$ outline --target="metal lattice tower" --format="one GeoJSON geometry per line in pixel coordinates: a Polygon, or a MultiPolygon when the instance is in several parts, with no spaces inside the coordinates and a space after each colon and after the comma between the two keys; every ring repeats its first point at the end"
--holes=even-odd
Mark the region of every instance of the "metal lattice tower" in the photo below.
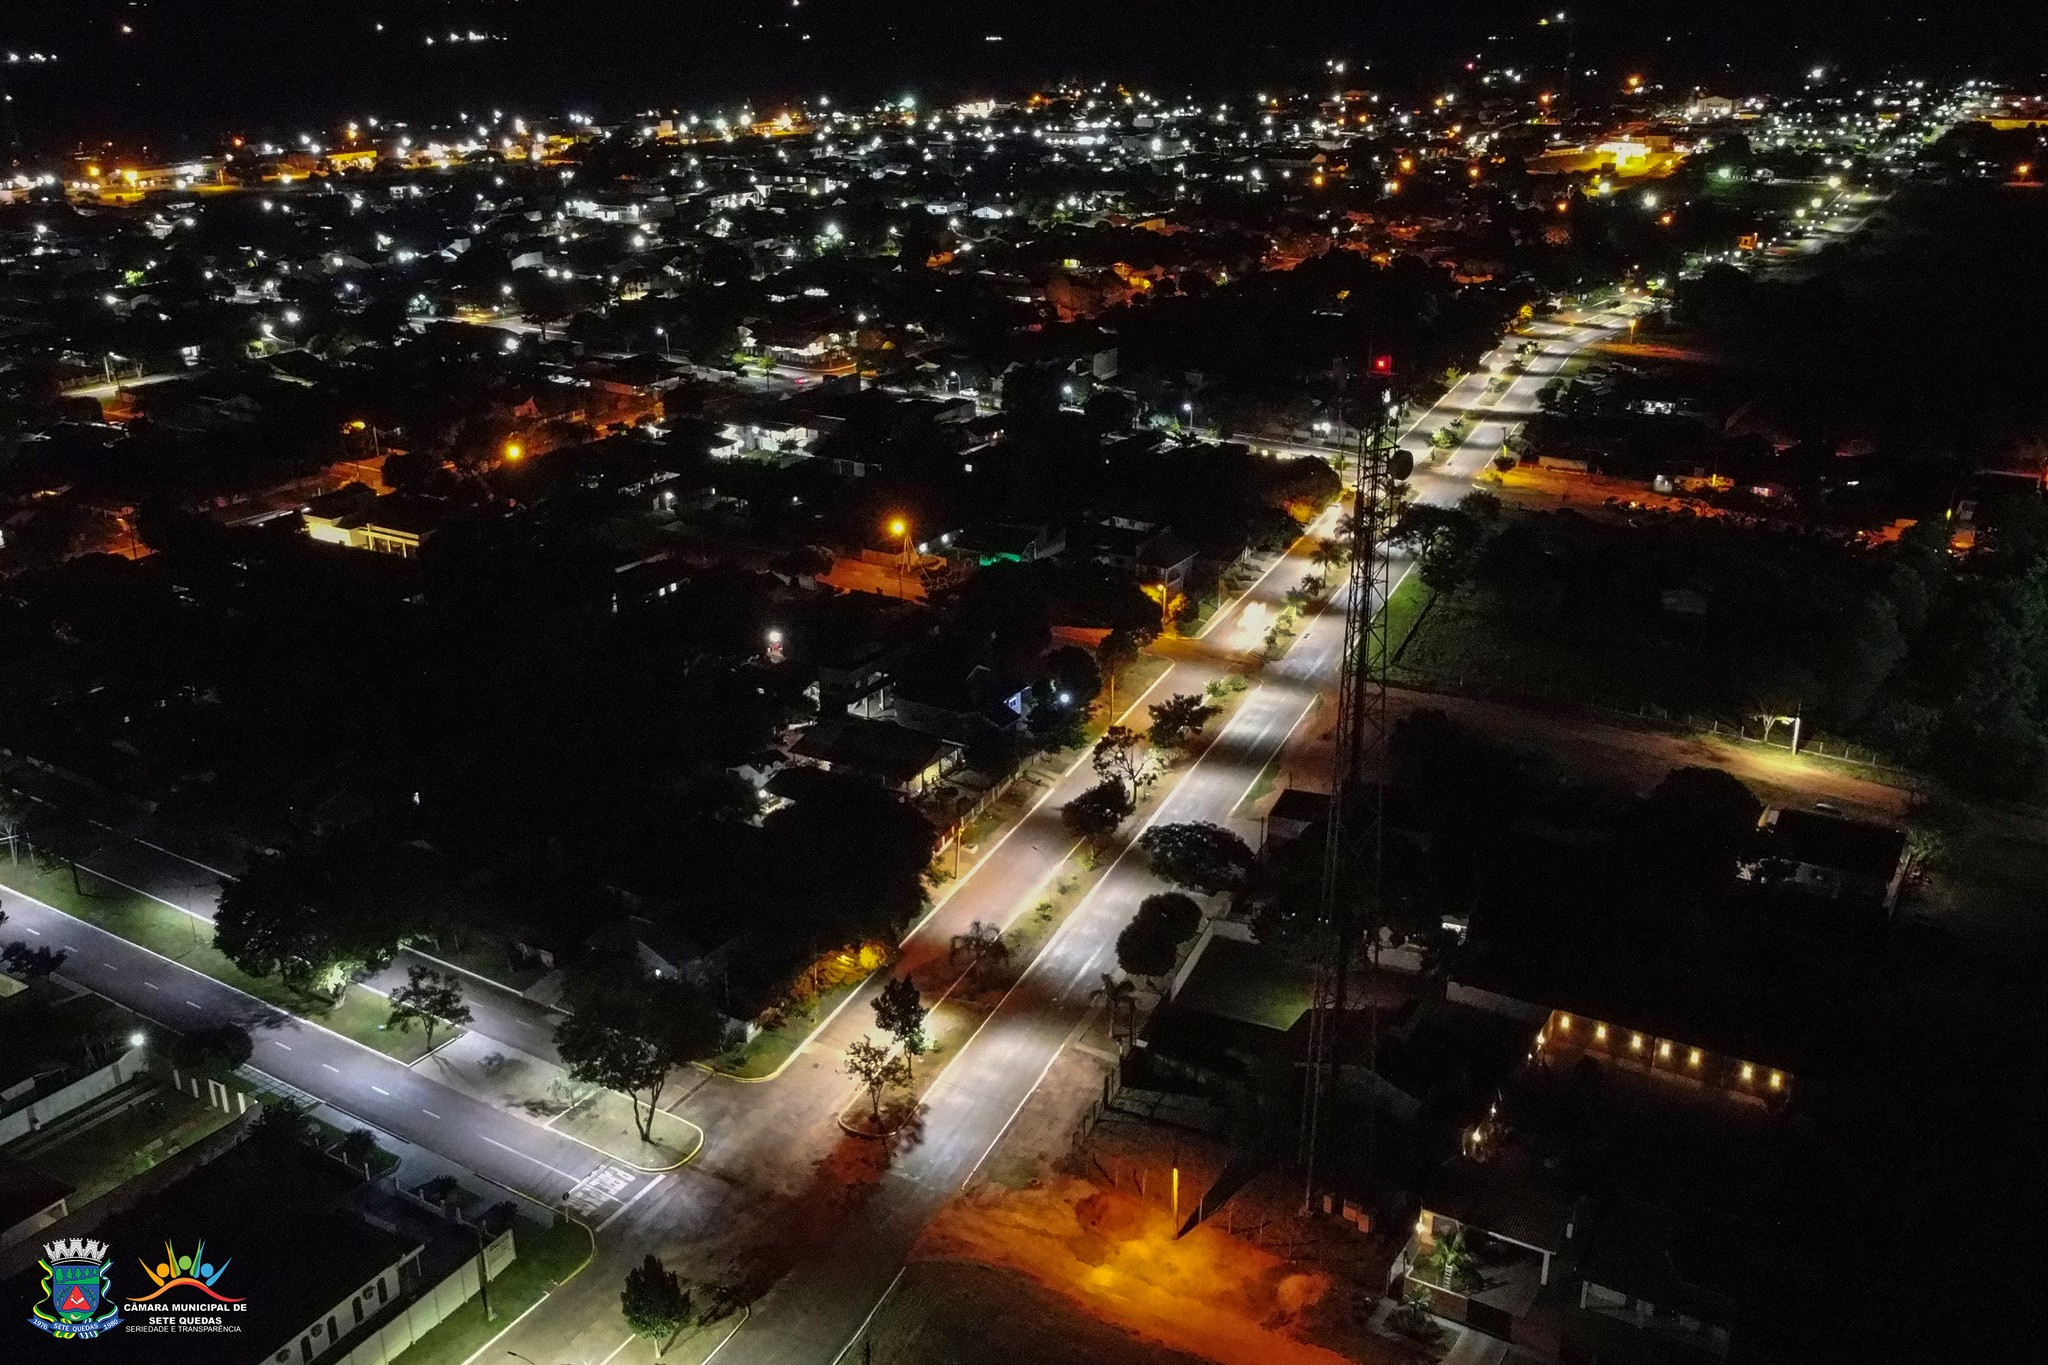
{"type": "MultiPolygon", "coordinates": [[[[1388,645],[1385,607],[1391,592],[1386,542],[1397,486],[1406,473],[1396,443],[1397,409],[1389,386],[1370,399],[1375,416],[1360,423],[1357,489],[1348,519],[1351,541],[1332,786],[1318,909],[1319,938],[1300,1140],[1305,1208],[1313,1204],[1324,1142],[1327,1103],[1334,1091],[1353,952],[1360,933],[1358,906],[1379,904],[1383,843],[1382,798],[1385,764],[1388,645]]],[[[1369,1029],[1367,1066],[1376,1065],[1376,1030],[1369,1029]]],[[[1370,1167],[1374,1137],[1369,1107],[1366,1156],[1370,1167]]]]}

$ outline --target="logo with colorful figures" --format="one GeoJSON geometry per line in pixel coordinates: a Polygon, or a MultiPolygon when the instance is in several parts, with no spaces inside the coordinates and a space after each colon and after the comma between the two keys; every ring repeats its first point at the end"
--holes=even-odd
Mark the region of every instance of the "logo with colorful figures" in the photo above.
{"type": "Polygon", "coordinates": [[[83,1239],[60,1239],[44,1245],[46,1258],[41,1262],[45,1300],[34,1307],[30,1324],[60,1339],[92,1339],[121,1325],[119,1309],[110,1296],[111,1265],[105,1243],[83,1239]]]}
{"type": "Polygon", "coordinates": [[[154,1265],[145,1260],[141,1262],[146,1275],[158,1286],[149,1294],[128,1299],[130,1307],[151,1303],[180,1290],[193,1290],[216,1303],[235,1304],[243,1301],[218,1292],[216,1286],[230,1263],[224,1259],[218,1266],[206,1259],[204,1240],[197,1243],[193,1252],[181,1255],[167,1239],[164,1249],[164,1258],[154,1265]]]}

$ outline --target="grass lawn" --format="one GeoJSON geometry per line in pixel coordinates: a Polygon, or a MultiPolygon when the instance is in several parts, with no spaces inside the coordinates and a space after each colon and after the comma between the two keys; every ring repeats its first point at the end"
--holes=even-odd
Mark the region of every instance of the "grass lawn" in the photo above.
{"type": "MultiPolygon", "coordinates": [[[[1116,710],[1119,715],[1130,707],[1132,703],[1173,667],[1173,660],[1148,653],[1140,653],[1136,659],[1121,671],[1116,688],[1116,710]]],[[[1100,726],[1090,725],[1089,730],[1091,739],[1099,737],[1100,729],[1108,728],[1105,720],[1100,726]]],[[[1106,714],[1108,698],[1106,688],[1102,698],[1106,714]]],[[[1142,719],[1142,713],[1133,720],[1142,719]]]]}
{"type": "Polygon", "coordinates": [[[1389,662],[1401,659],[1404,648],[1420,622],[1431,595],[1420,579],[1419,573],[1409,572],[1391,595],[1385,611],[1387,647],[1389,662]]]}
{"type": "Polygon", "coordinates": [[[840,983],[819,994],[806,1004],[789,1008],[781,1025],[763,1029],[738,1050],[721,1055],[710,1064],[722,1074],[744,1079],[761,1079],[770,1075],[790,1057],[829,1013],[862,984],[861,978],[840,983]]]}
{"type": "Polygon", "coordinates": [[[1281,754],[1277,754],[1267,763],[1232,813],[1232,818],[1251,818],[1250,813],[1255,810],[1259,802],[1272,791],[1282,764],[1281,754]]]}
{"type": "Polygon", "coordinates": [[[201,919],[82,871],[75,887],[70,868],[42,869],[23,862],[17,865],[0,863],[0,886],[9,887],[247,993],[282,1010],[313,1021],[407,1063],[427,1052],[424,1034],[385,1029],[389,1007],[383,996],[351,984],[338,1002],[302,994],[275,978],[251,976],[211,946],[211,927],[201,919]]]}
{"type": "Polygon", "coordinates": [[[68,1201],[73,1212],[231,1121],[231,1115],[149,1080],[141,1082],[153,1092],[147,1100],[24,1159],[28,1165],[74,1187],[68,1201]]]}
{"type": "Polygon", "coordinates": [[[582,1269],[592,1256],[593,1244],[587,1230],[566,1218],[549,1227],[521,1216],[514,1228],[518,1259],[488,1286],[495,1321],[487,1321],[480,1300],[473,1298],[394,1359],[397,1365],[460,1365],[548,1291],[582,1269]]]}

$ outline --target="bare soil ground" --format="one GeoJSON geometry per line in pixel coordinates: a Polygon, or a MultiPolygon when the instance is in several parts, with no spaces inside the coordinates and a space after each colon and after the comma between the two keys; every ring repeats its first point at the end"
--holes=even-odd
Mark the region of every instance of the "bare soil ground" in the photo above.
{"type": "Polygon", "coordinates": [[[1065,1365],[1194,1365],[1201,1358],[1169,1349],[1077,1311],[1058,1294],[1019,1275],[981,1265],[948,1261],[914,1262],[871,1329],[873,1365],[1065,1365]]]}

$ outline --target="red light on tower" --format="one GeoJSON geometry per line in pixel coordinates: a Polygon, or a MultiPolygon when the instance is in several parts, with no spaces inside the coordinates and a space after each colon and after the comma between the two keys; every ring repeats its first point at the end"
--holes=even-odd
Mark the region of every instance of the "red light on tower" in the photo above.
{"type": "Polygon", "coordinates": [[[1382,353],[1373,356],[1371,362],[1371,372],[1376,375],[1387,376],[1393,374],[1393,358],[1390,354],[1382,353]]]}

